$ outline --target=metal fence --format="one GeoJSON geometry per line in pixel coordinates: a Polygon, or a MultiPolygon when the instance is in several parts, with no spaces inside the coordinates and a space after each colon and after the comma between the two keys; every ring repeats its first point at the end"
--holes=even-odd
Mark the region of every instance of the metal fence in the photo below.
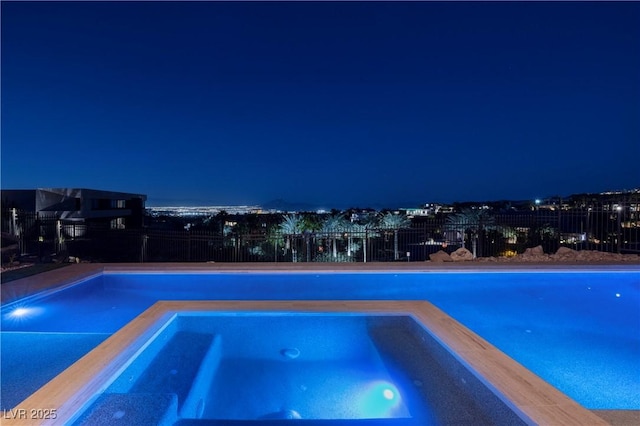
{"type": "Polygon", "coordinates": [[[58,217],[54,214],[49,214],[26,212],[14,209],[3,209],[1,215],[1,229],[3,233],[9,234],[18,240],[20,251],[23,255],[28,254],[35,256],[42,256],[46,253],[56,253],[61,250],[57,243],[60,240],[56,238],[56,224],[58,217]]]}
{"type": "Polygon", "coordinates": [[[365,231],[350,231],[348,226],[339,232],[304,232],[296,234],[281,234],[275,224],[269,229],[251,233],[231,232],[224,234],[218,232],[197,230],[129,229],[111,229],[103,224],[79,223],[66,223],[53,216],[6,209],[2,211],[2,231],[18,237],[22,254],[38,258],[43,261],[73,256],[83,260],[106,262],[347,262],[423,261],[439,249],[449,252],[463,246],[474,252],[477,257],[510,256],[523,252],[526,248],[541,245],[546,253],[554,253],[561,245],[578,250],[594,250],[618,253],[640,253],[640,221],[637,205],[623,206],[615,208],[525,211],[486,215],[479,220],[467,220],[461,215],[450,214],[427,218],[415,218],[408,228],[394,229],[372,228],[365,231]]]}

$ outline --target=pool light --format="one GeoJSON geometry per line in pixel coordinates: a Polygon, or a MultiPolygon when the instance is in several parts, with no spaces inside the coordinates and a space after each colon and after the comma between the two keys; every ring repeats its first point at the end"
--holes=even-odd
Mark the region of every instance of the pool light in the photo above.
{"type": "Polygon", "coordinates": [[[22,318],[29,314],[30,310],[27,308],[20,307],[15,309],[9,314],[10,317],[15,318],[22,318]]]}
{"type": "Polygon", "coordinates": [[[400,394],[397,388],[391,383],[387,381],[376,381],[368,385],[361,396],[360,405],[361,413],[363,418],[387,418],[394,417],[394,410],[400,406],[400,394]]]}
{"type": "Polygon", "coordinates": [[[23,306],[17,306],[7,312],[2,314],[3,320],[10,321],[15,323],[19,323],[30,320],[35,317],[42,312],[42,307],[27,306],[21,305],[23,306]]]}

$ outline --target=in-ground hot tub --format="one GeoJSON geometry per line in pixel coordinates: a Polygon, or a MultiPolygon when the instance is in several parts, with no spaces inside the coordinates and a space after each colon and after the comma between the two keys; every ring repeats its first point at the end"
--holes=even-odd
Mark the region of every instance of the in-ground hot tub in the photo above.
{"type": "Polygon", "coordinates": [[[76,425],[112,424],[115,419],[128,424],[197,424],[205,420],[351,420],[388,419],[399,424],[526,424],[521,418],[445,349],[411,317],[404,315],[254,313],[179,312],[167,320],[160,331],[148,340],[145,348],[125,363],[126,367],[113,377],[107,388],[77,414],[76,425]]]}

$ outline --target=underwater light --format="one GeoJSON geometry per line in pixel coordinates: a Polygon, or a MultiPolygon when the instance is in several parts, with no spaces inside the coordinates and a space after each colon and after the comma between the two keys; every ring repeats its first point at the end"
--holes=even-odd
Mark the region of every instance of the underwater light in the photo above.
{"type": "Polygon", "coordinates": [[[26,316],[30,311],[29,309],[20,307],[13,310],[9,315],[10,317],[19,318],[26,316]]]}
{"type": "Polygon", "coordinates": [[[381,380],[370,383],[360,396],[360,401],[359,405],[362,418],[389,418],[394,417],[394,412],[401,404],[401,400],[400,393],[397,388],[390,382],[381,380]]]}
{"type": "Polygon", "coordinates": [[[38,316],[43,310],[41,307],[33,306],[25,307],[24,305],[16,307],[5,314],[3,314],[3,318],[16,322],[16,323],[26,321],[38,316]]]}

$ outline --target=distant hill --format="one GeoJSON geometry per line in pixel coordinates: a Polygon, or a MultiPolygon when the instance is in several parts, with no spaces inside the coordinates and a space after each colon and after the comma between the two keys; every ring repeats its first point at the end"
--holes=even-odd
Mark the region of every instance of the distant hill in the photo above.
{"type": "Polygon", "coordinates": [[[294,202],[289,202],[282,199],[275,199],[262,204],[263,209],[270,210],[291,211],[310,212],[314,212],[322,208],[326,209],[326,206],[322,207],[308,203],[294,202]]]}

